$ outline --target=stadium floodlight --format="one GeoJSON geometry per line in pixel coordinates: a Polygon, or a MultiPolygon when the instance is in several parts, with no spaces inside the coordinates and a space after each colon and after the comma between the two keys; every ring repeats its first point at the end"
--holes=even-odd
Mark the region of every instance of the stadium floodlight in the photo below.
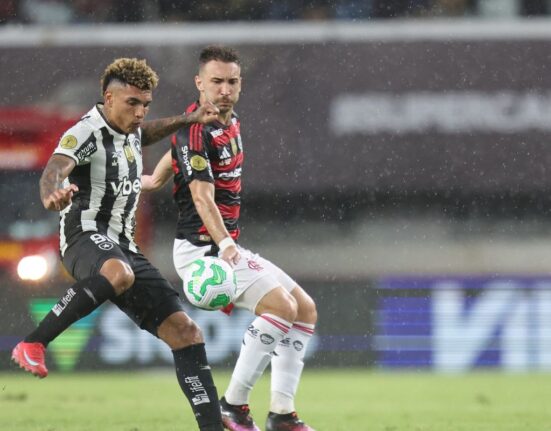
{"type": "Polygon", "coordinates": [[[29,255],[31,256],[26,256],[21,259],[18,264],[17,269],[18,276],[25,281],[38,281],[42,279],[49,273],[50,267],[48,260],[45,256],[39,255],[29,255]]]}

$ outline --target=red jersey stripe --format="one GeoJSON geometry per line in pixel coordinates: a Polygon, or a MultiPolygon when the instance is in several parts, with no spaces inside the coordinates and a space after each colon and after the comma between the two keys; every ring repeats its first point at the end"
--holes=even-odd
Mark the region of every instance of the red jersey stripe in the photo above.
{"type": "Polygon", "coordinates": [[[240,206],[238,205],[226,205],[219,203],[218,202],[217,206],[224,220],[225,219],[237,219],[239,218],[240,210],[240,206]]]}

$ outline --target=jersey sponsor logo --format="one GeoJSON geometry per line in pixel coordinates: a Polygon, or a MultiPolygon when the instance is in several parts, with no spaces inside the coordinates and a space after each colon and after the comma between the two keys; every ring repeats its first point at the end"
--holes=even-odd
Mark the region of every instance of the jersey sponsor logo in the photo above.
{"type": "Polygon", "coordinates": [[[228,172],[224,172],[220,173],[218,177],[222,179],[225,178],[236,178],[241,177],[242,172],[242,168],[239,167],[232,171],[228,172]]]}
{"type": "Polygon", "coordinates": [[[138,178],[133,181],[133,182],[129,180],[129,178],[125,176],[121,181],[112,182],[110,183],[115,194],[122,194],[122,196],[128,196],[132,193],[139,193],[141,190],[141,180],[138,178]]]}
{"type": "Polygon", "coordinates": [[[212,137],[215,138],[222,135],[224,132],[224,130],[222,129],[218,129],[211,132],[210,132],[212,137]]]}
{"type": "Polygon", "coordinates": [[[69,288],[67,292],[60,300],[52,309],[52,312],[57,316],[59,316],[71,301],[72,299],[76,294],[76,292],[71,288],[69,288]]]}
{"type": "Polygon", "coordinates": [[[207,160],[203,157],[199,155],[193,155],[190,160],[190,164],[192,168],[198,171],[202,171],[206,169],[208,165],[208,164],[207,160]]]}
{"type": "Polygon", "coordinates": [[[189,152],[188,147],[183,147],[182,150],[182,156],[184,165],[186,168],[186,172],[188,176],[191,176],[192,172],[192,171],[189,159],[189,152]]]}
{"type": "Polygon", "coordinates": [[[97,151],[97,147],[95,142],[94,141],[90,141],[78,149],[75,153],[75,155],[79,161],[83,161],[88,157],[95,153],[97,151]]]}
{"type": "Polygon", "coordinates": [[[76,147],[78,143],[76,137],[72,135],[67,135],[62,138],[62,139],[60,143],[60,147],[64,149],[72,149],[76,147]]]}

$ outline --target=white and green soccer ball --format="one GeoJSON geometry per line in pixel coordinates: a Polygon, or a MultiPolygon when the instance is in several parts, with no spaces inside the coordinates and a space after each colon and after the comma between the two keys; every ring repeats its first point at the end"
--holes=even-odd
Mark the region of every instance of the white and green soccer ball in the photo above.
{"type": "Polygon", "coordinates": [[[183,278],[183,289],[186,297],[193,306],[206,310],[217,310],[225,307],[231,303],[235,297],[237,288],[235,274],[231,266],[224,260],[214,257],[202,257],[192,262],[187,269],[183,278]]]}

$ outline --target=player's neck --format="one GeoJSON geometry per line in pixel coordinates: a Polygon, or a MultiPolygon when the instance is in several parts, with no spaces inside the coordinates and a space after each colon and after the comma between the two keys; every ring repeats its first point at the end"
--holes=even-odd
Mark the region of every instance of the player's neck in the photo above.
{"type": "Polygon", "coordinates": [[[124,134],[128,134],[125,132],[112,120],[111,111],[108,106],[102,103],[103,104],[98,104],[98,106],[99,110],[105,121],[112,129],[119,133],[124,134]]]}
{"type": "Polygon", "coordinates": [[[218,116],[218,121],[226,126],[231,124],[232,111],[228,111],[230,112],[224,114],[220,113],[218,116]]]}

